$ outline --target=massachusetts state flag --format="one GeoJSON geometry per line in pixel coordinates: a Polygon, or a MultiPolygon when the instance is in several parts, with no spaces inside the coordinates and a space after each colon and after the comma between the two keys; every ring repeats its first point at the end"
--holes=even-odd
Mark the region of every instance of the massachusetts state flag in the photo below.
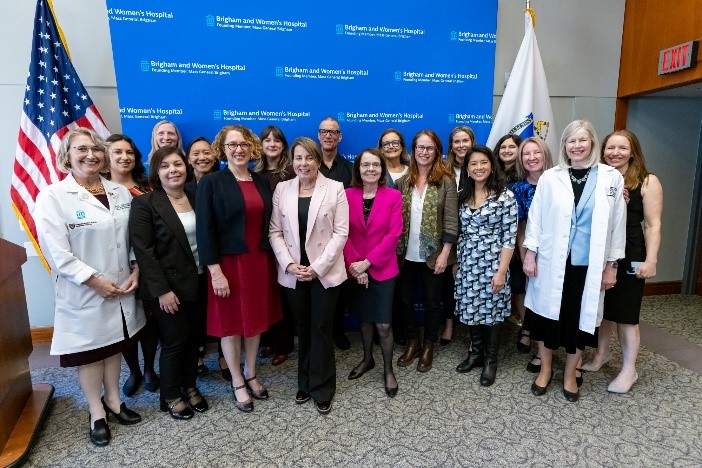
{"type": "Polygon", "coordinates": [[[36,229],[32,214],[36,198],[41,189],[64,178],[65,174],[56,170],[56,155],[62,138],[69,130],[80,127],[92,129],[104,138],[110,134],[78,76],[70,60],[65,42],[47,0],[39,0],[36,9],[31,57],[25,91],[10,191],[13,208],[44,264],[49,268],[38,246],[36,229]]]}
{"type": "Polygon", "coordinates": [[[559,139],[555,127],[546,78],[532,22],[532,12],[526,11],[525,16],[525,35],[516,58],[506,89],[493,122],[487,144],[491,149],[504,134],[516,134],[523,138],[537,136],[546,141],[553,154],[557,158],[559,139]]]}

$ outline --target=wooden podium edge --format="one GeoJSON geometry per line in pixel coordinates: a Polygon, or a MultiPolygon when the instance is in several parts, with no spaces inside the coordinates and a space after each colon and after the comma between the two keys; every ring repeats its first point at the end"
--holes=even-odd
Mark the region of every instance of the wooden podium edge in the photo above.
{"type": "Polygon", "coordinates": [[[23,410],[17,423],[0,455],[0,466],[5,467],[15,467],[21,465],[24,461],[38,434],[44,420],[48,415],[51,401],[55,390],[53,385],[45,383],[39,383],[31,385],[33,390],[29,396],[23,410]]]}

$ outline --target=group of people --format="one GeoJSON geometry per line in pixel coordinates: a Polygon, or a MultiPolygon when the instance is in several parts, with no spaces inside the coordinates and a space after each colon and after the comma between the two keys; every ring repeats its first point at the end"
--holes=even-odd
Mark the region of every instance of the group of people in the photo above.
{"type": "Polygon", "coordinates": [[[360,321],[363,356],[347,377],[354,381],[374,367],[373,344],[378,341],[383,359],[383,386],[388,398],[396,397],[399,385],[393,369],[394,342],[406,345],[395,364],[427,373],[433,366],[435,343],[450,344],[455,317],[468,326],[471,342],[466,359],[455,368],[461,374],[481,367],[480,385],[495,383],[501,325],[515,309],[522,323],[516,348],[529,353],[535,340],[539,349],[526,368],[538,374],[530,389],[537,396],[545,394],[553,375],[553,351],[564,346],[567,355],[562,392],[567,401],[577,401],[583,371],[595,371],[611,359],[609,338],[616,322],[624,357],[623,368],[607,390],[627,393],[638,377],[635,366],[639,340],[638,321],[644,280],[655,275],[663,194],[658,179],[647,171],[637,137],[628,131],[612,132],[600,146],[591,122],[573,121],[564,131],[556,159],[542,139],[505,135],[494,149],[478,144],[470,127],[457,126],[449,136],[445,159],[441,138],[431,130],[418,131],[408,147],[400,130],[384,130],[375,147],[363,149],[352,162],[337,154],[342,135],[338,120],[327,116],[318,127],[318,141],[300,136],[290,146],[280,128],[268,125],[258,136],[242,125],[225,125],[211,142],[199,136],[184,151],[180,132],[172,122],[163,121],[154,126],[147,176],[138,150],[130,138],[114,134],[105,141],[88,129],[68,131],[57,154],[57,166],[67,178],[42,190],[34,208],[41,245],[54,277],[56,302],[52,354],[60,355],[61,366],[78,368],[78,380],[90,410],[90,440],[98,446],[110,443],[109,415],[122,424],[136,424],[142,416],[126,407],[118,392],[122,352],[131,372],[122,392],[131,396],[143,382],[148,391],[160,390],[160,409],[179,421],[209,410],[196,382],[206,335],[219,338],[222,371],[227,370],[236,409],[253,412],[255,401],[270,397],[255,368],[261,345],[276,366],[291,354],[296,325],[299,340],[297,404],[313,400],[319,414],[330,413],[336,390],[335,348],[348,349],[342,321],[347,310],[360,321]],[[423,301],[423,335],[413,307],[418,289],[423,301]],[[599,348],[590,363],[581,363],[585,345],[599,348]],[[157,339],[161,345],[158,376],[153,368],[157,339]],[[145,369],[139,370],[136,342],[141,342],[145,369]]]}

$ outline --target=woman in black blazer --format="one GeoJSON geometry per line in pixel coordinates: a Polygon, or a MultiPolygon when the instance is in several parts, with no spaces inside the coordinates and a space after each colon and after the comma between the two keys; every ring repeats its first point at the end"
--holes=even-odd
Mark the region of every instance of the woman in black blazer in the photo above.
{"type": "Polygon", "coordinates": [[[195,228],[195,193],[184,188],[187,172],[186,158],[182,150],[167,146],[159,149],[152,155],[150,180],[154,191],[134,199],[130,216],[130,231],[131,241],[141,272],[138,296],[143,300],[153,302],[154,315],[162,345],[160,357],[161,385],[161,411],[168,411],[174,419],[191,419],[194,411],[203,412],[209,408],[196,386],[198,351],[198,337],[196,331],[205,317],[198,313],[197,302],[202,293],[198,291],[198,278],[201,272],[198,266],[198,253],[195,228]]]}

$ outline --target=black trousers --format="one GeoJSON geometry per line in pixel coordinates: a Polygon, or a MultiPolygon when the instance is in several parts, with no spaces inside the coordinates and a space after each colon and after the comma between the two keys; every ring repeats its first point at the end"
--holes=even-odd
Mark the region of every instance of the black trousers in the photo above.
{"type": "Polygon", "coordinates": [[[419,333],[414,308],[414,293],[417,280],[421,281],[421,289],[423,293],[424,317],[424,339],[434,342],[438,340],[439,323],[443,318],[441,302],[443,274],[436,275],[433,270],[429,268],[425,262],[413,262],[405,260],[400,270],[398,285],[401,304],[402,321],[405,338],[410,339],[419,339],[419,333]]]}
{"type": "Polygon", "coordinates": [[[196,301],[181,301],[178,307],[178,311],[173,314],[168,313],[160,309],[157,302],[154,308],[153,315],[161,342],[161,350],[159,362],[160,370],[161,389],[160,394],[162,399],[169,400],[175,399],[181,396],[181,389],[196,387],[197,367],[200,337],[198,335],[197,330],[201,329],[201,322],[205,320],[196,301]]]}
{"type": "MultiPolygon", "coordinates": [[[[282,290],[281,293],[282,319],[274,324],[265,332],[261,335],[261,346],[272,346],[274,355],[289,355],[294,349],[294,322],[286,294],[282,290]]],[[[287,288],[280,287],[283,290],[287,288]]]]}
{"type": "Polygon", "coordinates": [[[299,326],[298,385],[298,390],[309,393],[316,402],[329,401],[333,399],[336,388],[336,373],[334,344],[332,334],[334,317],[340,286],[325,289],[318,278],[308,282],[298,281],[295,289],[286,288],[285,291],[292,314],[299,326]]]}

